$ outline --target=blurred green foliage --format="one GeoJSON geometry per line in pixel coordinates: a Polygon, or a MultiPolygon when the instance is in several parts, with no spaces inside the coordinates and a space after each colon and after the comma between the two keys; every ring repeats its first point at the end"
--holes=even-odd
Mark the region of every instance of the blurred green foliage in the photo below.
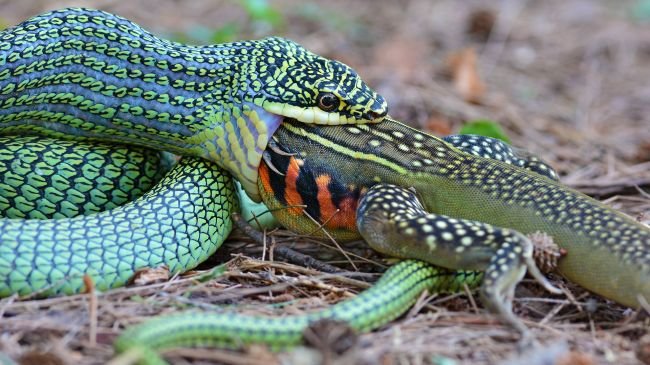
{"type": "Polygon", "coordinates": [[[284,34],[289,23],[288,17],[293,22],[297,22],[302,29],[308,32],[319,30],[342,33],[356,41],[368,38],[368,33],[361,22],[350,19],[347,15],[328,9],[315,1],[305,1],[288,8],[282,8],[281,12],[270,0],[230,0],[230,2],[241,9],[245,13],[246,21],[232,21],[218,27],[208,27],[201,25],[196,25],[185,31],[164,35],[168,38],[178,42],[192,44],[212,44],[230,42],[241,39],[258,38],[271,35],[280,35],[284,34]]]}
{"type": "Polygon", "coordinates": [[[341,32],[348,33],[354,30],[356,27],[361,26],[361,22],[352,20],[344,14],[328,9],[324,8],[315,2],[302,2],[296,9],[296,14],[305,20],[314,23],[316,23],[330,31],[335,30],[341,32]]]}
{"type": "Polygon", "coordinates": [[[217,28],[212,28],[199,25],[195,26],[184,32],[175,33],[169,36],[171,39],[178,42],[192,44],[212,44],[230,42],[238,39],[241,32],[240,26],[238,24],[229,22],[222,26],[217,28]]]}
{"type": "Polygon", "coordinates": [[[226,264],[222,264],[215,267],[202,273],[193,279],[202,282],[206,282],[222,276],[226,273],[227,269],[227,265],[226,264]]]}
{"type": "Polygon", "coordinates": [[[274,28],[280,28],[284,27],[284,19],[278,10],[274,9],[267,0],[239,0],[239,2],[253,22],[263,23],[274,28]]]}
{"type": "Polygon", "coordinates": [[[474,120],[467,123],[460,129],[459,134],[471,134],[478,135],[495,138],[503,141],[510,144],[510,140],[505,132],[497,122],[491,120],[485,119],[477,119],[479,120],[474,120]]]}
{"type": "Polygon", "coordinates": [[[212,44],[230,42],[240,39],[245,38],[245,35],[262,36],[273,34],[281,33],[286,25],[285,19],[281,13],[271,5],[270,1],[266,0],[232,0],[234,4],[240,7],[244,12],[247,18],[247,22],[241,24],[237,22],[228,22],[222,26],[215,28],[208,27],[200,25],[195,26],[184,32],[174,33],[167,36],[177,42],[196,44],[212,44]]]}
{"type": "Polygon", "coordinates": [[[631,15],[633,19],[644,22],[650,22],[650,0],[637,0],[632,6],[631,11],[631,15]]]}

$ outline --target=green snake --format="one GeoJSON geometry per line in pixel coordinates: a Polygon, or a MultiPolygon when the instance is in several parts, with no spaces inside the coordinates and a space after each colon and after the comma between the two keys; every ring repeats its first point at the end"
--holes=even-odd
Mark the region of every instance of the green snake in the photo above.
{"type": "Polygon", "coordinates": [[[274,37],[256,41],[238,42],[209,46],[189,46],[160,39],[127,20],[104,12],[86,9],[64,9],[32,18],[4,32],[0,47],[3,56],[0,77],[2,99],[0,125],[4,134],[29,132],[64,138],[89,139],[135,144],[185,155],[197,156],[215,162],[229,171],[252,197],[256,198],[257,167],[268,140],[285,116],[306,123],[333,125],[349,123],[378,122],[387,114],[387,103],[373,91],[346,65],[317,56],[291,41],[274,37]]]}
{"type": "MultiPolygon", "coordinates": [[[[324,59],[287,40],[275,38],[210,46],[187,46],[158,38],[127,20],[104,12],[86,9],[64,9],[32,18],[4,32],[0,44],[2,67],[0,73],[0,130],[1,134],[34,133],[52,137],[127,143],[203,158],[183,162],[172,170],[165,181],[193,194],[176,203],[184,206],[190,202],[216,212],[200,215],[172,206],[153,191],[123,210],[123,214],[104,213],[92,224],[82,218],[59,221],[1,220],[2,239],[0,269],[0,296],[45,290],[44,294],[73,293],[82,290],[81,275],[90,273],[101,290],[123,285],[137,268],[165,264],[175,271],[183,271],[195,266],[216,248],[206,248],[208,242],[217,246],[230,231],[230,221],[226,218],[233,207],[229,175],[237,179],[250,196],[257,199],[257,169],[269,139],[285,117],[292,117],[303,122],[329,125],[380,121],[386,113],[386,102],[365,84],[352,69],[341,63],[324,59]],[[205,193],[208,178],[212,179],[220,191],[205,193]],[[166,248],[188,239],[185,252],[166,248]],[[157,212],[167,210],[169,221],[158,218],[157,212]],[[191,182],[181,179],[188,171],[194,171],[191,182]],[[230,173],[212,168],[207,161],[212,161],[230,173]],[[46,266],[32,260],[37,257],[49,262],[46,266]],[[142,247],[149,253],[142,255],[135,247],[142,247]],[[64,241],[66,254],[59,252],[64,241]]],[[[24,169],[18,165],[12,172],[3,172],[3,187],[9,191],[25,190],[24,169]]],[[[22,218],[30,215],[34,205],[21,203],[22,218]]],[[[107,196],[98,193],[90,204],[104,204],[107,196]]],[[[86,177],[92,179],[99,174],[95,171],[85,171],[86,177]]],[[[29,158],[18,157],[30,165],[29,158]]],[[[69,178],[64,172],[60,180],[69,178]]]]}
{"type": "MultiPolygon", "coordinates": [[[[530,258],[530,242],[521,234],[541,230],[551,233],[570,254],[560,265],[561,273],[591,290],[630,306],[638,305],[639,296],[649,297],[650,229],[558,183],[553,172],[532,156],[522,156],[490,139],[437,139],[388,119],[376,125],[386,116],[386,103],[347,66],[314,55],[293,42],[277,38],[200,47],[182,45],[159,39],[125,19],[92,9],[67,9],[37,16],[3,33],[0,44],[3,54],[0,72],[0,134],[35,134],[80,141],[80,150],[70,150],[70,142],[29,137],[10,137],[0,140],[1,185],[7,193],[0,203],[7,218],[0,219],[0,296],[69,294],[84,290],[83,275],[89,275],[101,291],[125,284],[138,268],[166,265],[173,273],[191,269],[215,251],[231,230],[230,213],[238,207],[230,176],[240,181],[249,195],[275,209],[303,204],[310,215],[341,239],[362,236],[378,251],[407,259],[391,268],[376,285],[353,300],[312,315],[271,319],[190,312],[163,318],[125,332],[115,346],[121,351],[145,351],[153,364],[160,359],[147,351],[171,346],[216,344],[234,346],[260,341],[279,347],[299,343],[304,326],[320,318],[343,319],[358,331],[375,328],[402,314],[424,290],[454,290],[463,285],[479,286],[488,305],[521,330],[509,307],[512,290],[527,269],[537,274],[530,258]],[[195,157],[182,159],[152,188],[151,184],[163,173],[153,166],[167,158],[142,148],[128,153],[114,142],[138,145],[195,157]],[[486,270],[485,275],[472,271],[449,271],[413,259],[425,260],[448,269],[486,270]],[[115,209],[110,209],[145,191],[142,196],[115,209]],[[343,212],[339,217],[327,216],[333,211],[343,212]],[[80,212],[95,214],[67,218],[80,212]],[[51,221],[23,218],[59,218],[51,221]],[[330,124],[324,128],[307,124],[330,124]]],[[[299,232],[313,231],[315,224],[296,209],[283,209],[277,215],[284,225],[299,232]]]]}

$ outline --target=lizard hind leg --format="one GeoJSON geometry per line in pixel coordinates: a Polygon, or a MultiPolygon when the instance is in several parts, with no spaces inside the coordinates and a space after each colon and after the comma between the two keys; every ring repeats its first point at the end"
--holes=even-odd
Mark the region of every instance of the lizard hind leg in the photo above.
{"type": "Polygon", "coordinates": [[[532,257],[532,243],[524,235],[510,229],[496,227],[482,222],[454,218],[425,211],[413,190],[389,184],[376,184],[361,199],[357,212],[357,226],[362,236],[372,248],[385,254],[401,258],[418,259],[452,270],[483,270],[485,274],[481,287],[481,296],[484,303],[490,310],[500,315],[504,321],[525,335],[528,331],[521,321],[513,314],[511,305],[515,287],[527,271],[549,291],[556,293],[560,290],[554,288],[539,271],[532,257]]]}
{"type": "Polygon", "coordinates": [[[559,175],[548,163],[532,153],[519,148],[513,147],[502,141],[494,138],[477,135],[451,135],[441,138],[446,142],[466,153],[485,158],[488,158],[523,168],[555,181],[559,181],[559,175]]]}

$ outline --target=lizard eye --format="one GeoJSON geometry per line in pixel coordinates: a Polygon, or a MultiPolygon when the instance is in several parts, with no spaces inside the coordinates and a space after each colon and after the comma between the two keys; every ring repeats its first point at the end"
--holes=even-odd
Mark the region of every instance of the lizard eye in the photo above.
{"type": "Polygon", "coordinates": [[[318,103],[318,107],[324,111],[328,112],[334,110],[338,107],[340,102],[337,96],[332,93],[326,92],[322,92],[317,96],[318,103]]]}

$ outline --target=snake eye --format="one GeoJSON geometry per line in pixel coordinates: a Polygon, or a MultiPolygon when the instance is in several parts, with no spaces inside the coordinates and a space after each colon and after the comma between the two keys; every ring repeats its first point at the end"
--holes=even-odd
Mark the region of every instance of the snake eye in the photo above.
{"type": "Polygon", "coordinates": [[[336,109],[339,105],[339,100],[337,96],[332,93],[324,92],[319,94],[317,99],[318,101],[318,107],[324,111],[328,112],[336,109]]]}

